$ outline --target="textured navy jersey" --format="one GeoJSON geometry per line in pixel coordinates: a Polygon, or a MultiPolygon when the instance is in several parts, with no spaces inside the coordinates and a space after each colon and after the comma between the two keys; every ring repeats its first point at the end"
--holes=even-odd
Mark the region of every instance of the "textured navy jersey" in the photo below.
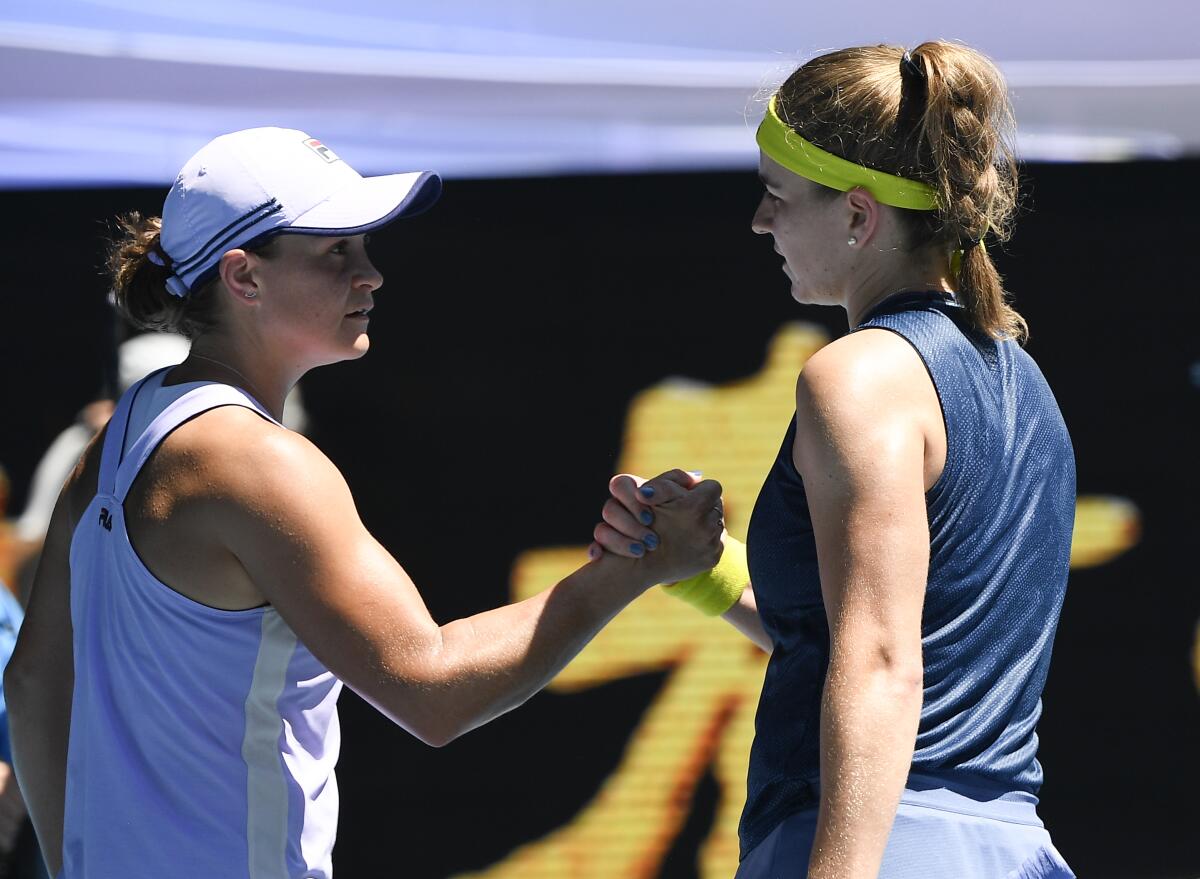
{"type": "MultiPolygon", "coordinates": [[[[960,308],[935,294],[903,294],[886,301],[856,329],[883,328],[904,337],[922,357],[939,395],[947,432],[947,456],[943,474],[926,496],[930,541],[930,564],[922,617],[923,703],[911,770],[988,790],[1037,792],[1042,778],[1035,731],[1055,630],[1066,587],[1075,505],[1075,470],[1071,442],[1054,397],[1036,364],[1015,341],[998,341],[971,331],[960,308]]],[[[829,659],[829,633],[820,587],[815,544],[805,490],[791,457],[796,429],[794,418],[756,503],[748,531],[749,568],[760,616],[774,644],[758,709],[748,780],[748,795],[740,830],[743,857],[786,816],[817,804],[819,793],[819,726],[821,697],[829,659]]]]}

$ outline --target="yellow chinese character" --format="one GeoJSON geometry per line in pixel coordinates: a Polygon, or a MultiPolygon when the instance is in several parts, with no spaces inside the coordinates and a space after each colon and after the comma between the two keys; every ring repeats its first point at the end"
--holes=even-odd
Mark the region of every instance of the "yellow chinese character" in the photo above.
{"type": "MultiPolygon", "coordinates": [[[[710,766],[721,789],[716,818],[700,852],[700,875],[706,879],[727,879],[737,870],[738,854],[737,824],[743,804],[754,717],[767,657],[732,627],[705,617],[654,588],[615,619],[551,685],[558,692],[576,692],[620,678],[651,671],[670,671],[664,686],[636,729],[618,768],[579,815],[544,838],[517,849],[499,863],[475,875],[489,879],[653,879],[687,816],[697,783],[710,766]]],[[[727,526],[732,535],[744,540],[750,511],[793,413],[796,375],[807,359],[829,340],[823,329],[795,323],[783,328],[773,340],[764,370],[749,379],[714,388],[680,380],[667,381],[638,395],[630,407],[619,471],[649,475],[674,467],[700,470],[724,483],[727,526]]],[[[1072,565],[1089,566],[1105,562],[1137,543],[1139,518],[1136,508],[1123,498],[1099,497],[1079,499],[1072,565]]],[[[513,600],[520,600],[549,586],[576,568],[585,550],[583,546],[534,550],[519,556],[512,573],[513,600]]]]}

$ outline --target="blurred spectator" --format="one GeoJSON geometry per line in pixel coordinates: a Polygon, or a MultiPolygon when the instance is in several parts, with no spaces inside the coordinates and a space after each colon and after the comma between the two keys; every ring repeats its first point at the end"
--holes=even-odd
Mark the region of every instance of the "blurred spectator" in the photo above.
{"type": "MultiPolygon", "coordinates": [[[[0,876],[9,879],[40,879],[46,875],[30,824],[27,819],[26,808],[17,785],[13,768],[2,682],[0,677],[0,876]]],[[[6,585],[0,580],[0,674],[12,654],[23,615],[21,607],[6,585]]]]}
{"type": "MultiPolygon", "coordinates": [[[[12,525],[11,543],[0,536],[0,573],[9,572],[20,596],[25,597],[31,582],[34,564],[39,553],[61,488],[89,441],[105,426],[115,406],[113,399],[97,399],[83,408],[74,422],[53,440],[35,469],[24,510],[12,525]]],[[[180,363],[188,354],[191,344],[182,336],[170,333],[145,333],[133,336],[119,345],[117,359],[118,396],[134,383],[153,371],[180,363]]],[[[286,399],[283,422],[289,429],[303,434],[308,423],[298,386],[286,399]]]]}
{"type": "MultiPolygon", "coordinates": [[[[59,491],[91,438],[104,427],[113,411],[114,403],[112,399],[101,399],[90,403],[81,410],[75,422],[58,435],[43,455],[34,473],[24,511],[14,524],[15,537],[24,543],[39,546],[46,532],[59,491]]],[[[118,356],[119,393],[147,374],[162,367],[177,364],[187,356],[190,346],[188,341],[181,336],[162,333],[147,333],[130,338],[120,345],[118,356]]]]}

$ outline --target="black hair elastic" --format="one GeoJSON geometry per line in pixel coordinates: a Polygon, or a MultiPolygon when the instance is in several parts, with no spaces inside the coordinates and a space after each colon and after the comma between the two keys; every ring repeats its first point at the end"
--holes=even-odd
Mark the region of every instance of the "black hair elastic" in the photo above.
{"type": "Polygon", "coordinates": [[[966,250],[981,246],[984,242],[987,235],[990,231],[990,223],[985,226],[984,231],[976,238],[971,238],[964,235],[959,240],[963,249],[966,250]]]}
{"type": "Polygon", "coordinates": [[[900,65],[902,77],[906,75],[919,79],[925,80],[927,76],[924,63],[924,59],[919,55],[913,55],[909,50],[905,50],[902,57],[900,65]]]}
{"type": "Polygon", "coordinates": [[[925,113],[927,99],[928,83],[924,60],[919,54],[915,56],[906,49],[900,61],[901,93],[896,122],[897,132],[902,137],[907,136],[919,128],[919,124],[925,113]]]}

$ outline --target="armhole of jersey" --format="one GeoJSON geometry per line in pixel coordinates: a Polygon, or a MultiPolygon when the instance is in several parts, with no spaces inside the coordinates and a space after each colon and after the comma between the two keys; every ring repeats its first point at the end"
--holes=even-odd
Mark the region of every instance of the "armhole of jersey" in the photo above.
{"type": "Polygon", "coordinates": [[[946,455],[941,474],[935,482],[925,493],[927,503],[932,504],[940,497],[948,481],[957,448],[952,442],[950,425],[948,421],[942,390],[925,355],[917,344],[907,335],[896,328],[879,324],[858,327],[855,332],[870,330],[881,330],[891,333],[904,341],[917,355],[936,394],[946,439],[946,455]]]}

